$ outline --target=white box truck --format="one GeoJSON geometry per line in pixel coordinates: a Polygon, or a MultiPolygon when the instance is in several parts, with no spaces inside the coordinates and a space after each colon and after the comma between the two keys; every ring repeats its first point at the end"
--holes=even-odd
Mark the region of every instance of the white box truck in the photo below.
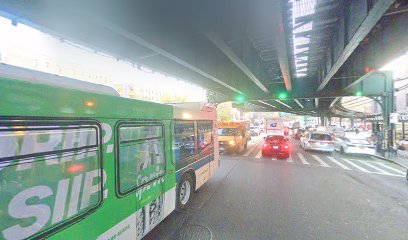
{"type": "Polygon", "coordinates": [[[284,125],[284,119],[282,118],[270,118],[265,120],[265,127],[266,135],[287,135],[287,129],[284,125]]]}

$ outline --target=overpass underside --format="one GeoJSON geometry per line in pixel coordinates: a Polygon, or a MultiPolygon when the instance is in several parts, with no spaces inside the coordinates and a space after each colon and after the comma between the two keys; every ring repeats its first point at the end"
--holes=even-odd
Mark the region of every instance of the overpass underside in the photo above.
{"type": "Polygon", "coordinates": [[[278,0],[274,1],[246,0],[225,1],[221,0],[195,1],[187,0],[165,1],[154,0],[138,1],[129,0],[113,1],[104,0],[78,1],[47,0],[29,1],[0,0],[0,14],[11,19],[14,24],[25,23],[65,40],[73,41],[96,50],[109,54],[136,67],[146,66],[199,85],[210,91],[210,100],[217,102],[233,100],[242,95],[246,102],[243,106],[253,110],[280,111],[312,115],[343,114],[339,110],[338,99],[343,96],[352,96],[361,90],[365,96],[381,96],[387,88],[375,70],[408,49],[408,5],[406,1],[388,0],[278,0]]]}

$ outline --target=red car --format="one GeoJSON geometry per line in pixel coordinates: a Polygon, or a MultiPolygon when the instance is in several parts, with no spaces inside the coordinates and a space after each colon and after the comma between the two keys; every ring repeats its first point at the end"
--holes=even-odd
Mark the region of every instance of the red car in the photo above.
{"type": "Polygon", "coordinates": [[[265,141],[262,147],[262,156],[277,156],[287,158],[290,156],[290,152],[289,143],[288,139],[284,136],[276,135],[271,135],[266,137],[265,141]]]}

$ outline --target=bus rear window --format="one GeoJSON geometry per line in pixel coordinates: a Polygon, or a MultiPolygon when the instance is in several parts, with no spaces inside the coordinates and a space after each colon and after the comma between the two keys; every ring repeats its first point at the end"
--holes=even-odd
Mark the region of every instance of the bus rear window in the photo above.
{"type": "Polygon", "coordinates": [[[37,126],[30,121],[29,126],[19,122],[19,126],[0,123],[0,238],[11,239],[21,239],[38,236],[56,225],[60,226],[71,223],[97,206],[102,199],[103,180],[100,159],[99,142],[98,138],[100,131],[96,125],[71,123],[60,126],[42,124],[37,126]]]}

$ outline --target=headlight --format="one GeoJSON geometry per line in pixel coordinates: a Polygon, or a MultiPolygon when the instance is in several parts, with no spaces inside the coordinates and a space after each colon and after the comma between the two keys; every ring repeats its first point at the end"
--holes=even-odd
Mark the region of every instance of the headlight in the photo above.
{"type": "Polygon", "coordinates": [[[235,145],[235,141],[234,140],[230,140],[229,143],[231,145],[235,145]]]}

